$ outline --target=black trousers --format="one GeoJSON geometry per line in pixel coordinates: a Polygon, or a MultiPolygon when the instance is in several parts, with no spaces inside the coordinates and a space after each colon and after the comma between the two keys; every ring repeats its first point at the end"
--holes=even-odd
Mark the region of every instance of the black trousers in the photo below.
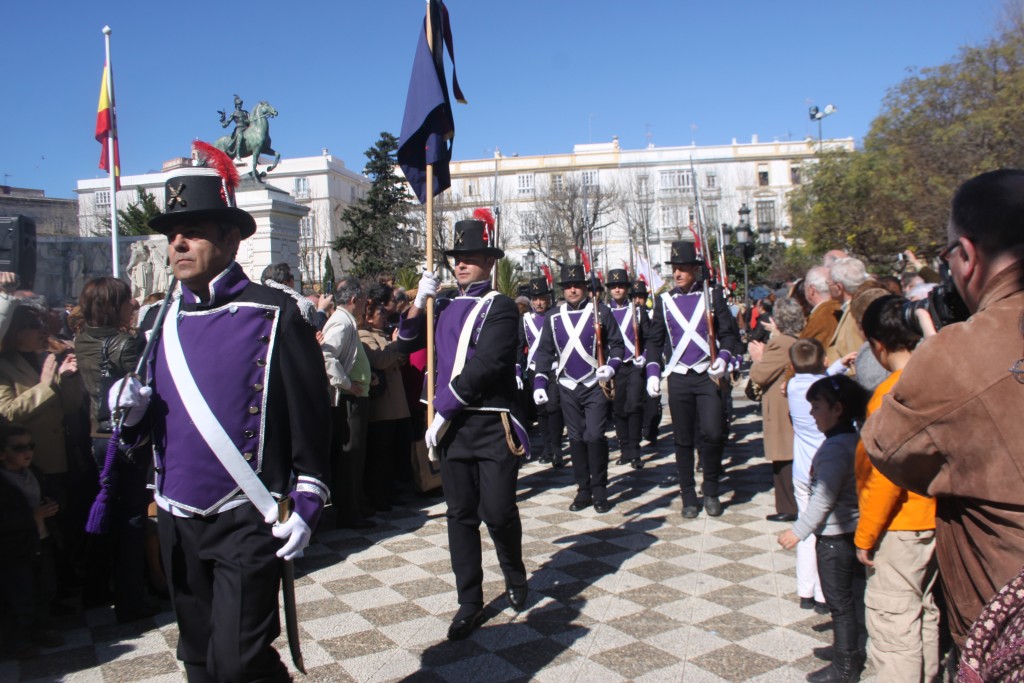
{"type": "Polygon", "coordinates": [[[446,513],[450,553],[460,608],[455,618],[463,618],[483,606],[482,542],[479,527],[482,521],[486,525],[506,581],[510,586],[526,584],[526,573],[522,555],[522,527],[516,500],[516,493],[519,459],[505,448],[495,448],[493,444],[504,444],[504,430],[496,414],[479,414],[471,416],[458,415],[449,428],[449,434],[441,443],[441,472],[447,509],[446,513]],[[489,434],[490,448],[463,448],[468,444],[460,443],[460,430],[473,431],[465,440],[480,443],[479,437],[489,434]],[[497,424],[484,424],[486,420],[497,424]]]}
{"type": "Polygon", "coordinates": [[[644,367],[624,362],[615,376],[615,393],[613,401],[613,413],[616,433],[619,443],[623,460],[640,459],[640,441],[642,436],[643,420],[645,409],[646,387],[644,367]]]}
{"type": "Polygon", "coordinates": [[[658,434],[663,412],[661,396],[651,397],[645,395],[642,423],[645,438],[653,443],[657,442],[658,434]]]}
{"type": "Polygon", "coordinates": [[[546,452],[553,458],[561,452],[563,434],[565,430],[565,422],[561,405],[561,397],[562,387],[556,382],[550,382],[546,390],[548,397],[548,403],[538,409],[538,423],[540,430],[546,441],[546,452]]]}
{"type": "Polygon", "coordinates": [[[342,397],[338,407],[332,408],[332,422],[334,428],[332,432],[332,452],[334,460],[332,489],[332,500],[335,507],[338,521],[343,522],[363,518],[362,511],[364,504],[364,476],[369,410],[369,399],[365,397],[342,397]]]}
{"type": "MultiPolygon", "coordinates": [[[[140,608],[147,595],[145,580],[145,542],[148,519],[148,507],[152,496],[146,487],[147,474],[145,461],[132,463],[119,458],[113,464],[114,494],[108,506],[109,522],[109,533],[93,538],[90,556],[90,582],[104,588],[112,579],[115,610],[119,615],[129,617],[140,608]]],[[[105,438],[92,438],[93,457],[102,466],[109,440],[105,438]]]]}
{"type": "Polygon", "coordinates": [[[671,373],[668,378],[669,404],[672,420],[678,476],[684,507],[697,505],[696,487],[694,475],[694,456],[699,424],[701,462],[703,467],[703,492],[705,496],[718,497],[724,440],[721,396],[718,389],[706,373],[695,373],[683,374],[671,373]]]}
{"type": "Polygon", "coordinates": [[[271,528],[252,504],[246,504],[209,517],[179,518],[160,509],[158,517],[161,547],[172,600],[179,627],[177,657],[184,662],[189,683],[281,682],[290,680],[286,669],[272,643],[280,633],[278,601],[282,562],[275,554],[283,542],[272,537],[271,528]]]}
{"type": "Polygon", "coordinates": [[[792,473],[793,460],[773,461],[772,466],[776,513],[787,515],[798,515],[798,510],[793,486],[792,473]]]}
{"type": "Polygon", "coordinates": [[[18,561],[9,561],[0,565],[0,615],[3,635],[8,644],[23,643],[34,633],[48,629],[50,624],[50,606],[56,594],[57,583],[54,554],[54,538],[49,537],[40,540],[38,551],[33,557],[18,561]]]}
{"type": "Polygon", "coordinates": [[[832,618],[835,650],[851,652],[858,650],[858,623],[863,623],[865,576],[864,566],[857,560],[853,533],[829,536],[818,535],[815,546],[819,581],[832,618]]]}
{"type": "Polygon", "coordinates": [[[579,383],[572,391],[560,386],[562,411],[569,436],[573,473],[578,490],[576,500],[597,499],[606,500],[608,458],[608,447],[604,432],[608,416],[609,402],[599,384],[588,387],[579,383]]]}

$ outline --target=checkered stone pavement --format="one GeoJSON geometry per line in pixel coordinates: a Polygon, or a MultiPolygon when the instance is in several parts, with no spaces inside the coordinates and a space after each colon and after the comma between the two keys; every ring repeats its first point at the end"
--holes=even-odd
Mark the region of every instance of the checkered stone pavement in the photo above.
{"type": "MultiPolygon", "coordinates": [[[[366,532],[331,529],[329,514],[304,557],[297,561],[296,591],[304,656],[310,681],[550,681],[753,682],[802,681],[807,672],[821,666],[811,649],[831,642],[830,619],[799,608],[795,592],[795,556],[778,548],[774,538],[785,526],[764,520],[773,510],[770,466],[761,455],[760,419],[753,405],[737,397],[734,431],[726,450],[725,515],[683,520],[678,490],[660,486],[674,469],[669,428],[664,425],[657,452],[645,448],[646,468],[639,471],[613,464],[610,471],[611,512],[568,512],[574,492],[570,468],[555,470],[537,463],[525,463],[520,476],[520,502],[530,593],[527,610],[517,615],[503,599],[503,579],[485,532],[486,623],[466,641],[448,642],[444,636],[457,605],[448,555],[443,501],[422,497],[379,517],[382,523],[366,532]]],[[[0,661],[0,681],[179,682],[185,679],[173,652],[178,634],[171,612],[131,625],[118,625],[110,608],[89,611],[63,621],[67,644],[26,662],[0,661]]],[[[276,644],[291,667],[284,636],[276,644]]]]}

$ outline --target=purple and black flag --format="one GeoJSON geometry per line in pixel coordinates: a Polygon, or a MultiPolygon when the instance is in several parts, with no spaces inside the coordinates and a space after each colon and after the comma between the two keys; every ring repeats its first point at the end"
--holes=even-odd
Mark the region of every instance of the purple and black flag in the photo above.
{"type": "Polygon", "coordinates": [[[449,169],[454,135],[454,123],[443,63],[443,53],[446,46],[453,65],[453,91],[458,102],[465,103],[455,72],[455,64],[451,30],[447,10],[441,0],[429,0],[431,38],[428,42],[426,18],[417,47],[408,92],[397,156],[398,162],[421,204],[427,199],[426,172],[428,164],[434,167],[432,195],[435,196],[451,186],[449,169]]]}

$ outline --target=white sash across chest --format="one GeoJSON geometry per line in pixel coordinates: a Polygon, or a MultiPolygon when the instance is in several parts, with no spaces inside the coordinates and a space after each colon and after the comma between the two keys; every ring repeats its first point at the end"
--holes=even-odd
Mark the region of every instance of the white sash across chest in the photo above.
{"type": "Polygon", "coordinates": [[[626,350],[625,359],[628,363],[637,357],[635,343],[631,342],[628,333],[629,329],[631,328],[636,314],[633,302],[627,305],[628,310],[622,321],[618,323],[626,350]]]}
{"type": "Polygon", "coordinates": [[[672,354],[662,374],[663,378],[671,374],[680,361],[686,349],[693,343],[704,352],[705,356],[710,356],[710,348],[705,338],[697,332],[699,324],[705,313],[705,304],[703,296],[699,297],[693,313],[690,319],[686,318],[676,305],[671,296],[666,292],[661,295],[666,326],[666,330],[670,330],[669,315],[675,321],[682,331],[682,335],[679,341],[674,343],[672,354]]]}
{"type": "Polygon", "coordinates": [[[539,345],[542,329],[542,325],[536,325],[533,321],[534,316],[530,314],[523,315],[524,324],[533,335],[533,340],[528,349],[526,363],[528,369],[535,369],[533,359],[539,345]]]}
{"type": "MultiPolygon", "coordinates": [[[[596,350],[587,351],[582,344],[582,336],[587,325],[592,323],[592,307],[594,303],[590,302],[581,311],[582,315],[574,326],[569,315],[567,304],[562,304],[558,316],[562,319],[562,323],[568,336],[567,342],[559,351],[559,362],[555,373],[556,377],[560,375],[568,361],[574,351],[591,366],[591,373],[597,368],[597,361],[594,355],[596,350]]],[[[552,326],[554,327],[554,316],[552,316],[552,326]]],[[[596,343],[596,335],[593,343],[596,343]]]]}

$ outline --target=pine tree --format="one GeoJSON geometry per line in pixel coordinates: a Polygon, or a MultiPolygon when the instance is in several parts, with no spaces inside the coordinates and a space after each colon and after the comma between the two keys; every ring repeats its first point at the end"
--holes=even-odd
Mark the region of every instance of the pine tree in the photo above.
{"type": "MultiPolygon", "coordinates": [[[[130,204],[124,209],[118,209],[118,234],[122,236],[132,236],[156,234],[156,232],[149,227],[148,222],[151,218],[162,213],[153,194],[149,193],[143,188],[138,187],[138,200],[130,204]]],[[[110,220],[109,216],[102,216],[99,221],[107,235],[110,231],[110,220]]]]}
{"type": "Polygon", "coordinates": [[[332,244],[335,250],[348,256],[353,265],[352,273],[359,277],[374,276],[383,272],[393,272],[422,260],[422,250],[410,243],[410,203],[404,181],[396,173],[398,139],[386,132],[382,132],[380,138],[365,154],[368,160],[363,172],[373,181],[366,196],[345,210],[340,217],[349,229],[332,244]]]}

